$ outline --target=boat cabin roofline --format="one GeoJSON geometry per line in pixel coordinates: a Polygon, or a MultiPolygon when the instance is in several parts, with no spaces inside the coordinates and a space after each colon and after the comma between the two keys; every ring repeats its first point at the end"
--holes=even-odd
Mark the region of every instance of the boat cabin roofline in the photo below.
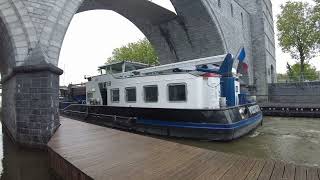
{"type": "MultiPolygon", "coordinates": [[[[176,70],[189,71],[195,71],[197,68],[197,66],[210,64],[215,65],[224,61],[224,59],[229,56],[224,55],[220,55],[218,56],[214,56],[202,58],[197,59],[188,61],[184,61],[171,64],[167,64],[158,66],[154,66],[150,67],[150,66],[142,63],[136,62],[126,61],[111,63],[99,67],[100,75],[109,74],[122,75],[122,77],[126,77],[135,76],[143,74],[144,75],[148,75],[154,73],[158,75],[170,72],[169,74],[176,73],[175,68],[176,70]],[[107,71],[105,72],[107,73],[103,73],[103,70],[107,71]],[[129,67],[131,68],[126,68],[129,67]]],[[[93,76],[89,78],[92,78],[97,76],[93,76]]]]}
{"type": "Polygon", "coordinates": [[[108,63],[108,64],[101,66],[97,69],[99,70],[101,75],[104,74],[115,74],[128,72],[133,71],[150,67],[149,65],[137,62],[129,61],[122,61],[120,62],[108,63]]]}
{"type": "MultiPolygon", "coordinates": [[[[188,74],[197,77],[204,76],[203,73],[197,74],[196,71],[184,71],[180,72],[167,72],[153,73],[141,75],[142,74],[137,75],[127,76],[122,76],[126,74],[122,73],[112,74],[104,74],[100,75],[92,76],[89,78],[93,79],[105,76],[111,76],[115,79],[122,79],[127,78],[125,79],[135,78],[144,77],[159,76],[163,76],[177,74],[188,74]]],[[[220,77],[220,75],[216,74],[217,77],[220,77]]]]}
{"type": "Polygon", "coordinates": [[[125,64],[123,63],[128,64],[139,65],[141,66],[150,67],[150,65],[138,62],[133,61],[129,61],[125,60],[127,61],[122,61],[118,62],[108,63],[102,66],[97,67],[100,69],[98,70],[103,69],[104,69],[108,67],[109,66],[110,66],[118,64],[125,64]]]}

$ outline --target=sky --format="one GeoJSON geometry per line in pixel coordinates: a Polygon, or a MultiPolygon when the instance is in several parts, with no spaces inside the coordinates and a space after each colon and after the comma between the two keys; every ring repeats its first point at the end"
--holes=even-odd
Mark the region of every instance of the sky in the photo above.
{"type": "MultiPolygon", "coordinates": [[[[290,65],[294,64],[296,62],[295,60],[291,58],[290,54],[286,53],[283,53],[279,45],[278,38],[277,36],[278,32],[275,24],[275,32],[276,38],[275,36],[276,42],[276,51],[277,69],[277,73],[286,73],[286,65],[288,61],[290,65]]],[[[280,6],[289,0],[271,0],[273,7],[274,21],[275,23],[277,19],[277,15],[281,13],[281,9],[280,6]]],[[[316,67],[319,72],[320,70],[320,56],[319,56],[315,58],[311,60],[310,59],[310,63],[316,67]]],[[[311,0],[290,0],[292,1],[298,1],[307,2],[313,4],[313,1],[311,0]]]]}
{"type": "MultiPolygon", "coordinates": [[[[85,82],[84,76],[88,76],[97,75],[97,68],[105,63],[107,58],[111,56],[113,49],[120,47],[131,42],[135,42],[140,39],[144,38],[144,36],[138,28],[128,20],[115,12],[106,10],[96,10],[79,13],[75,15],[70,25],[66,34],[60,54],[59,63],[59,67],[64,70],[64,74],[60,78],[60,84],[63,85],[73,84],[85,82]]],[[[295,61],[291,59],[290,55],[282,52],[277,43],[276,51],[277,65],[277,73],[286,73],[286,62],[293,64],[295,61]]],[[[271,0],[273,4],[274,21],[276,19],[276,15],[281,12],[280,5],[289,0],[271,0]]],[[[175,11],[170,1],[171,0],[153,0],[151,1],[170,10],[175,11]]],[[[320,70],[320,57],[310,61],[315,66],[320,70]]],[[[311,2],[311,0],[301,0],[305,2],[311,2]]],[[[275,30],[275,31],[277,35],[277,30],[275,30]]]]}

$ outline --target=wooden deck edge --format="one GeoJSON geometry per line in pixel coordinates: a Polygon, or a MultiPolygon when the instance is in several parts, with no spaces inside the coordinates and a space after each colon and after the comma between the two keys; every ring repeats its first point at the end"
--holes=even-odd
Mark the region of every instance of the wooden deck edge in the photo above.
{"type": "Polygon", "coordinates": [[[93,178],[92,178],[83,172],[78,168],[73,165],[49,147],[48,148],[49,164],[49,168],[53,170],[61,179],[72,180],[93,180],[93,178]]]}

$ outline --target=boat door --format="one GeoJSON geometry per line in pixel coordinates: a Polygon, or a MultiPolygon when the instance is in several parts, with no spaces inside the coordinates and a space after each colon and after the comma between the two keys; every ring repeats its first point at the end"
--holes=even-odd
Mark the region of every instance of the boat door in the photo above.
{"type": "Polygon", "coordinates": [[[107,89],[106,83],[99,83],[99,88],[101,96],[103,105],[108,105],[108,104],[107,101],[108,103],[107,98],[108,98],[107,93],[108,92],[107,89]]]}

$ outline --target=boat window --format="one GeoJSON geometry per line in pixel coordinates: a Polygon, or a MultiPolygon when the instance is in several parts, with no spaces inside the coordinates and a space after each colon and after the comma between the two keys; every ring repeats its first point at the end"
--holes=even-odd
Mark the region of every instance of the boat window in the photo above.
{"type": "Polygon", "coordinates": [[[114,102],[119,102],[120,100],[120,90],[118,89],[111,89],[111,101],[114,102]]]}
{"type": "Polygon", "coordinates": [[[135,87],[132,87],[124,89],[126,90],[126,101],[129,102],[136,102],[136,88],[135,87]]]}
{"type": "Polygon", "coordinates": [[[151,85],[153,86],[144,86],[144,98],[145,102],[158,102],[158,87],[155,85],[151,85]]]}
{"type": "Polygon", "coordinates": [[[170,84],[168,85],[169,97],[169,101],[174,102],[181,101],[185,101],[187,100],[186,85],[187,84],[170,84]]]}

